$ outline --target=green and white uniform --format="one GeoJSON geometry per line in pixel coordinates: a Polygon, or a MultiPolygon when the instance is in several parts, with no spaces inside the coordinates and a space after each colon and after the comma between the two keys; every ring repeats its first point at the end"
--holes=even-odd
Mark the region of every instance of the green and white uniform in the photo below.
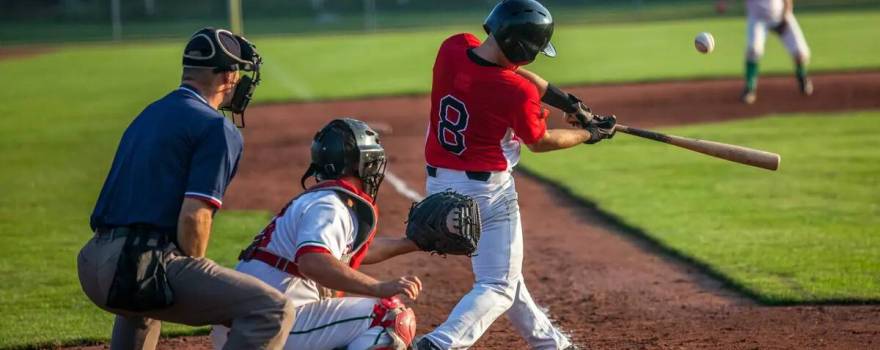
{"type": "Polygon", "coordinates": [[[746,0],[747,18],[747,46],[746,55],[748,60],[757,61],[763,56],[765,43],[768,30],[775,27],[781,23],[784,18],[788,26],[780,36],[789,54],[794,58],[799,58],[806,63],[810,56],[810,51],[802,31],[793,13],[784,13],[784,0],[746,0]]]}
{"type": "Polygon", "coordinates": [[[758,63],[763,55],[768,32],[777,33],[771,29],[777,28],[781,23],[786,23],[784,29],[778,34],[784,45],[794,61],[796,67],[795,74],[798,79],[805,94],[811,94],[812,88],[811,86],[808,93],[804,85],[808,83],[806,72],[806,66],[810,59],[810,50],[799,24],[792,11],[784,11],[785,0],[746,0],[747,21],[746,36],[747,37],[745,58],[746,64],[745,68],[746,92],[753,92],[757,89],[758,63]]]}

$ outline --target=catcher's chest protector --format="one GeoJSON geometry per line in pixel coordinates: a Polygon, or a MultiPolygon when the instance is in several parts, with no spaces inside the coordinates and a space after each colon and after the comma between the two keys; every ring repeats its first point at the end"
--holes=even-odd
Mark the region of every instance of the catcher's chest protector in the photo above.
{"type": "Polygon", "coordinates": [[[352,210],[354,214],[354,219],[358,224],[351,250],[342,256],[342,261],[354,269],[358,269],[366,254],[367,250],[376,232],[378,217],[378,210],[372,203],[372,198],[367,194],[344,181],[336,180],[329,180],[320,183],[310,188],[295,198],[283,208],[267,226],[267,227],[256,236],[250,246],[241,253],[239,260],[248,260],[254,251],[263,249],[269,245],[278,218],[283,216],[295,201],[305,194],[318,191],[334,191],[346,204],[350,198],[353,204],[352,210]]]}
{"type": "Polygon", "coordinates": [[[378,209],[373,205],[369,196],[350,185],[341,181],[325,181],[308,190],[305,193],[324,190],[333,190],[345,202],[350,198],[354,204],[352,208],[358,224],[351,251],[346,254],[342,257],[342,261],[347,262],[351,268],[358,269],[365,256],[368,248],[375,235],[378,219],[378,209]]]}
{"type": "MultiPolygon", "coordinates": [[[[353,205],[354,219],[358,224],[351,250],[342,256],[341,261],[348,264],[352,269],[358,269],[366,255],[369,245],[372,241],[376,231],[378,218],[378,210],[372,203],[370,196],[343,181],[333,180],[322,182],[303,193],[333,190],[345,204],[351,198],[353,205]]],[[[336,291],[318,284],[322,299],[345,296],[343,292],[336,291]]]]}

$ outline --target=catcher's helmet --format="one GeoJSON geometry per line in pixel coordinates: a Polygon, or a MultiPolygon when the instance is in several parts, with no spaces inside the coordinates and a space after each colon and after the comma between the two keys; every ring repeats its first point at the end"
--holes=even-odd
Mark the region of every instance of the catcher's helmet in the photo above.
{"type": "Polygon", "coordinates": [[[319,181],[339,178],[345,176],[354,176],[360,178],[363,182],[365,191],[375,198],[384,176],[386,161],[384,149],[380,144],[378,134],[364,122],[351,118],[340,118],[332,121],[323,128],[315,135],[311,148],[311,163],[308,169],[301,179],[301,184],[305,189],[305,181],[313,175],[319,181]]]}
{"type": "Polygon", "coordinates": [[[538,53],[543,53],[551,58],[556,56],[555,48],[550,42],[554,29],[554,23],[550,12],[539,2],[532,0],[505,0],[496,5],[483,24],[485,32],[495,38],[507,59],[514,63],[521,64],[526,64],[534,61],[538,53]]]}

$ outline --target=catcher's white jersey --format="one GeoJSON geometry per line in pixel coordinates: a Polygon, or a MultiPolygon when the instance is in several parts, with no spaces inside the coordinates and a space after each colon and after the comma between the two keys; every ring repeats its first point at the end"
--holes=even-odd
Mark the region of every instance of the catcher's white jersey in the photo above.
{"type": "MultiPolygon", "coordinates": [[[[351,350],[362,350],[374,345],[390,341],[383,327],[372,327],[377,298],[334,298],[322,300],[318,285],[312,280],[294,276],[254,259],[237,264],[236,270],[254,276],[285,294],[295,304],[297,317],[284,349],[301,349],[328,350],[344,347],[351,350]]],[[[353,249],[358,223],[352,210],[332,189],[305,193],[299,197],[277,217],[267,230],[272,230],[270,243],[264,249],[278,256],[295,262],[298,256],[304,252],[321,252],[328,253],[340,260],[353,249]]],[[[214,348],[222,348],[226,341],[227,327],[215,325],[211,336],[214,348]]]]}
{"type": "MultiPolygon", "coordinates": [[[[320,249],[328,252],[339,260],[352,249],[357,229],[357,220],[353,220],[354,215],[334,191],[326,190],[305,193],[293,202],[275,222],[275,227],[269,244],[265,249],[279,256],[295,262],[298,253],[308,250],[320,249]]],[[[255,276],[283,293],[298,306],[320,300],[319,288],[314,281],[290,275],[257,260],[239,262],[236,270],[255,276]]]]}

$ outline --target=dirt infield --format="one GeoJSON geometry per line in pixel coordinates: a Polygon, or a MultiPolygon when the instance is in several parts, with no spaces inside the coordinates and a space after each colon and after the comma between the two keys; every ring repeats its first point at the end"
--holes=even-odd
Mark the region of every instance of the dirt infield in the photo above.
{"type": "Polygon", "coordinates": [[[47,53],[54,51],[54,49],[48,47],[34,46],[14,46],[10,47],[0,47],[0,61],[5,60],[27,58],[47,53]]]}
{"type": "MultiPolygon", "coordinates": [[[[650,242],[603,219],[593,208],[586,207],[546,184],[520,173],[516,176],[525,229],[526,254],[524,272],[532,294],[581,347],[603,349],[686,348],[761,349],[794,348],[862,349],[880,347],[880,306],[820,306],[770,307],[758,305],[730,290],[692,266],[666,254],[650,242]]],[[[422,150],[425,120],[430,105],[425,97],[392,98],[254,107],[249,115],[244,159],[238,176],[227,197],[228,208],[277,210],[299,190],[299,178],[308,163],[308,146],[314,132],[332,116],[357,116],[386,131],[383,141],[391,159],[389,169],[420,192],[425,177],[422,150]]],[[[817,75],[815,95],[811,99],[798,95],[793,78],[763,78],[757,105],[745,106],[737,102],[741,82],[733,80],[594,86],[574,89],[599,113],[614,113],[629,125],[652,126],[702,122],[749,117],[776,112],[857,110],[880,108],[880,73],[817,75]]],[[[417,253],[364,269],[382,278],[415,273],[425,281],[423,296],[413,304],[419,318],[420,333],[438,325],[472,283],[468,260],[459,258],[446,259],[417,253]]],[[[410,203],[386,184],[378,197],[382,213],[380,234],[399,235],[410,203]]],[[[527,348],[505,320],[496,323],[475,349],[518,349],[527,348]]],[[[167,341],[167,348],[202,349],[209,345],[203,336],[167,341]]]]}

